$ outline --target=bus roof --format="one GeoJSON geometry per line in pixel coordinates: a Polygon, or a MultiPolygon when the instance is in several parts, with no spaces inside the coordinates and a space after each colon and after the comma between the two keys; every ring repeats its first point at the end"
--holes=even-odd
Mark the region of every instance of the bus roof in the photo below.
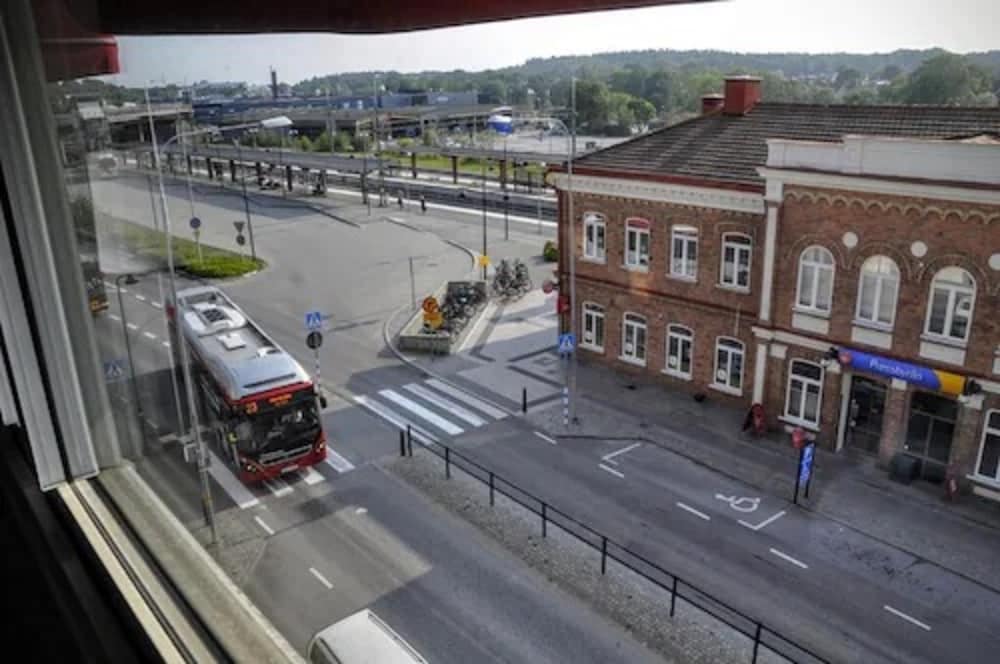
{"type": "Polygon", "coordinates": [[[219,289],[213,286],[204,286],[177,291],[178,311],[183,322],[182,328],[189,343],[209,370],[230,401],[237,401],[256,394],[296,384],[310,382],[309,376],[297,361],[256,326],[242,310],[219,289]]]}

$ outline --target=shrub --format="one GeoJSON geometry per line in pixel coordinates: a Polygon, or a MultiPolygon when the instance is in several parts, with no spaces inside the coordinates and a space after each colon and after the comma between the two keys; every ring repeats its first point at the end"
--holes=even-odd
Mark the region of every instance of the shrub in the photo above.
{"type": "Polygon", "coordinates": [[[544,244],[542,255],[544,260],[548,262],[556,262],[558,259],[558,247],[554,241],[549,240],[544,244]]]}

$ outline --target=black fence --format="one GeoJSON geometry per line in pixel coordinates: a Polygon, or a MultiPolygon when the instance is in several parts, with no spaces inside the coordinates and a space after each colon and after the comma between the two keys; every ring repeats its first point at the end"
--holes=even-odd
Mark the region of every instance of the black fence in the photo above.
{"type": "Polygon", "coordinates": [[[668,593],[670,597],[669,615],[674,618],[677,608],[677,600],[681,599],[751,640],[752,646],[751,663],[756,664],[762,646],[788,661],[826,663],[830,661],[801,644],[667,570],[645,557],[631,550],[576,518],[557,508],[474,460],[437,440],[425,432],[409,428],[400,432],[400,454],[413,456],[413,439],[424,442],[423,447],[445,461],[445,477],[450,480],[453,467],[480,481],[488,488],[490,506],[495,505],[496,494],[503,496],[539,517],[542,537],[546,537],[550,523],[600,553],[601,574],[606,574],[609,559],[614,561],[668,593]]]}

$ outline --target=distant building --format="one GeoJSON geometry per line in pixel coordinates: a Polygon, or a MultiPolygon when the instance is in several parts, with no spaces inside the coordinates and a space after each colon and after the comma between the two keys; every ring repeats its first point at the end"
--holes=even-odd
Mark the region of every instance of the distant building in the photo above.
{"type": "MultiPolygon", "coordinates": [[[[833,106],[760,102],[759,78],[727,78],[724,96],[706,96],[703,115],[580,158],[574,170],[573,193],[576,237],[568,241],[566,176],[557,172],[550,176],[559,191],[560,244],[576,252],[579,333],[584,356],[618,370],[644,373],[670,388],[700,393],[743,409],[760,402],[772,428],[804,428],[825,448],[868,454],[885,466],[899,453],[914,461],[918,476],[940,482],[950,465],[962,483],[1000,500],[1000,142],[1000,108],[833,106]]],[[[566,254],[560,253],[561,293],[568,293],[566,254]]]]}

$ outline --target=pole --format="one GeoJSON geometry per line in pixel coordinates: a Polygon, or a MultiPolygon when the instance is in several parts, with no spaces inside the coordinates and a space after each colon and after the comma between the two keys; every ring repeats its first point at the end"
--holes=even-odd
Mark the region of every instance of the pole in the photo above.
{"type": "MultiPolygon", "coordinates": [[[[199,450],[198,467],[202,492],[202,504],[206,522],[210,529],[212,543],[217,542],[217,536],[211,487],[208,476],[208,457],[206,445],[202,437],[194,395],[194,387],[189,364],[187,344],[182,329],[178,326],[178,342],[181,366],[188,403],[188,410],[194,439],[199,450]]],[[[168,274],[170,278],[171,306],[177,306],[177,294],[173,250],[171,238],[169,212],[163,175],[160,169],[160,157],[159,148],[154,135],[152,140],[154,161],[157,168],[162,217],[164,222],[164,232],[166,236],[168,274]]],[[[145,93],[147,108],[150,118],[151,133],[156,131],[152,121],[151,108],[147,89],[145,93]]],[[[166,142],[167,146],[176,136],[166,142]]]]}
{"type": "Polygon", "coordinates": [[[314,352],[314,362],[315,366],[314,377],[314,381],[317,392],[322,393],[321,380],[320,362],[320,358],[319,349],[315,347],[314,352]]]}
{"type": "Polygon", "coordinates": [[[373,76],[373,136],[375,143],[374,148],[379,178],[379,207],[383,207],[386,204],[383,198],[385,189],[383,168],[382,168],[380,144],[378,134],[378,119],[377,115],[379,99],[377,81],[378,75],[376,72],[373,76]]]}
{"type": "Polygon", "coordinates": [[[508,217],[509,205],[509,198],[507,188],[507,176],[509,165],[507,159],[507,134],[504,135],[504,140],[502,184],[504,203],[504,223],[505,241],[509,241],[509,221],[508,217]]]}
{"type": "Polygon", "coordinates": [[[414,266],[413,259],[412,255],[409,259],[409,268],[411,291],[412,308],[415,312],[417,306],[415,287],[414,266]]]}
{"type": "MultiPolygon", "coordinates": [[[[241,170],[242,189],[248,233],[251,251],[252,260],[256,265],[257,258],[255,248],[255,243],[246,185],[246,177],[245,170],[241,170]]],[[[242,150],[240,142],[234,139],[237,149],[238,159],[241,169],[243,169],[242,150]]]]}
{"type": "MultiPolygon", "coordinates": [[[[573,161],[575,156],[576,136],[576,80],[574,76],[571,80],[571,134],[570,149],[567,164],[567,193],[568,235],[566,247],[569,261],[569,280],[570,332],[577,336],[577,313],[578,309],[576,295],[575,266],[576,243],[572,185],[573,161]]],[[[574,350],[570,358],[569,395],[569,417],[572,424],[577,424],[576,404],[577,354],[574,350]]]]}
{"type": "Polygon", "coordinates": [[[540,236],[542,233],[542,229],[541,206],[541,199],[540,197],[536,199],[537,213],[537,232],[540,236]]]}
{"type": "Polygon", "coordinates": [[[793,498],[793,504],[797,504],[800,486],[800,480],[802,463],[804,451],[804,447],[799,449],[798,462],[796,468],[794,493],[793,498]]]}
{"type": "MultiPolygon", "coordinates": [[[[487,225],[486,176],[485,158],[482,158],[482,254],[484,258],[488,256],[487,247],[487,225]]],[[[487,265],[485,259],[482,268],[482,277],[485,283],[487,277],[487,265]]]]}
{"type": "Polygon", "coordinates": [[[122,328],[125,341],[127,355],[129,366],[131,389],[135,405],[135,413],[137,417],[140,436],[138,443],[137,457],[142,457],[145,441],[145,431],[143,411],[137,387],[136,376],[126,318],[121,289],[121,279],[128,275],[119,275],[115,280],[119,305],[122,321],[122,328]]]}

